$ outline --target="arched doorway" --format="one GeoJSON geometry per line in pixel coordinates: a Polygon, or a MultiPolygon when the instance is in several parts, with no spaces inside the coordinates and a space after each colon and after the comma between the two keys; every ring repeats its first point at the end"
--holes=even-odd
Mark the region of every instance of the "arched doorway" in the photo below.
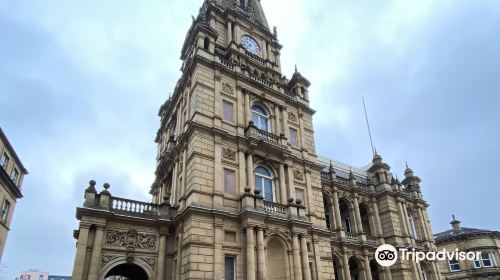
{"type": "Polygon", "coordinates": [[[342,221],[342,223],[343,227],[347,233],[354,233],[353,225],[350,212],[349,201],[348,201],[344,198],[340,198],[339,201],[339,206],[340,214],[342,221]]]}
{"type": "Polygon", "coordinates": [[[370,262],[370,271],[372,278],[372,280],[379,280],[380,278],[379,269],[378,265],[375,260],[372,259],[370,262]]]}
{"type": "Polygon", "coordinates": [[[344,278],[342,275],[342,268],[340,260],[335,256],[333,256],[333,260],[334,274],[336,280],[340,280],[344,278]]]}
{"type": "Polygon", "coordinates": [[[285,248],[278,238],[271,238],[267,244],[267,265],[268,279],[284,280],[288,279],[287,274],[287,268],[286,261],[287,257],[285,248]]]}
{"type": "Polygon", "coordinates": [[[135,264],[129,263],[125,263],[116,266],[111,269],[106,275],[103,279],[112,280],[148,280],[148,276],[146,272],[139,266],[135,264]]]}
{"type": "Polygon", "coordinates": [[[361,277],[362,273],[361,272],[362,270],[356,258],[352,257],[351,257],[348,262],[351,280],[360,280],[363,278],[361,277]]]}

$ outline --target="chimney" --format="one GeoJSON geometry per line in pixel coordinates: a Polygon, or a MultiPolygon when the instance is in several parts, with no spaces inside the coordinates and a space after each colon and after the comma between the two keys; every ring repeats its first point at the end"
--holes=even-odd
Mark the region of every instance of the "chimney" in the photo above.
{"type": "Polygon", "coordinates": [[[452,215],[453,220],[450,223],[452,226],[453,233],[460,233],[462,230],[460,225],[461,223],[460,221],[456,220],[455,215],[452,215]]]}

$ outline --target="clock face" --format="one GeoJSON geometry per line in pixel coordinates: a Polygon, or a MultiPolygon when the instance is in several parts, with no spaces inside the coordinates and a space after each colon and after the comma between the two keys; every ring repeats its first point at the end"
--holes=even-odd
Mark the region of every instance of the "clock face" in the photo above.
{"type": "Polygon", "coordinates": [[[261,49],[258,43],[251,37],[247,35],[243,35],[241,38],[241,40],[242,44],[245,49],[253,54],[257,55],[258,54],[261,52],[261,49]]]}

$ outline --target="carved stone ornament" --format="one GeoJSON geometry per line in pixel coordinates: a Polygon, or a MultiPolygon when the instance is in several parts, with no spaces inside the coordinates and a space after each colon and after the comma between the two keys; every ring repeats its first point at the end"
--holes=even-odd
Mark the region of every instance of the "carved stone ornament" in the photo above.
{"type": "Polygon", "coordinates": [[[293,122],[297,122],[297,120],[298,120],[296,115],[292,112],[288,112],[288,119],[293,122]]]}
{"type": "Polygon", "coordinates": [[[156,249],[158,236],[154,234],[139,233],[134,229],[130,229],[127,231],[107,230],[106,234],[105,243],[106,246],[115,247],[131,248],[135,248],[151,250],[156,249]]]}
{"type": "Polygon", "coordinates": [[[119,257],[120,256],[115,255],[111,255],[105,254],[103,255],[102,256],[101,263],[101,267],[105,266],[106,264],[115,259],[119,257]]]}
{"type": "Polygon", "coordinates": [[[304,179],[304,177],[301,171],[297,170],[293,170],[293,176],[295,180],[303,181],[304,179]]]}
{"type": "Polygon", "coordinates": [[[236,161],[236,151],[232,149],[228,148],[223,148],[222,151],[222,157],[225,159],[233,161],[236,161]]]}
{"type": "Polygon", "coordinates": [[[266,238],[273,234],[278,235],[285,238],[287,241],[291,242],[291,235],[289,231],[277,228],[272,228],[266,227],[264,231],[264,234],[266,238]]]}
{"type": "Polygon", "coordinates": [[[234,95],[234,90],[232,86],[231,85],[226,83],[222,83],[222,91],[228,93],[232,95],[233,93],[234,95]]]}
{"type": "Polygon", "coordinates": [[[140,258],[145,262],[151,267],[153,271],[156,270],[156,258],[150,257],[142,257],[144,258],[140,258]]]}

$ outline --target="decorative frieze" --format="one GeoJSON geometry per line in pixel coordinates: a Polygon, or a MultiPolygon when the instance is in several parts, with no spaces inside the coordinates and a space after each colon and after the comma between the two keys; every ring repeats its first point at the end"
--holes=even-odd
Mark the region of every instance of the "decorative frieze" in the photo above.
{"type": "Polygon", "coordinates": [[[134,229],[129,229],[129,231],[107,230],[106,234],[105,245],[110,247],[135,248],[141,249],[152,250],[156,249],[158,237],[156,234],[139,233],[134,229]]]}
{"type": "Polygon", "coordinates": [[[288,112],[288,120],[293,122],[297,122],[298,121],[297,116],[298,115],[296,115],[292,112],[288,112]]]}
{"type": "Polygon", "coordinates": [[[143,260],[146,263],[151,267],[153,271],[156,270],[156,258],[150,257],[143,257],[139,259],[143,260]]]}

